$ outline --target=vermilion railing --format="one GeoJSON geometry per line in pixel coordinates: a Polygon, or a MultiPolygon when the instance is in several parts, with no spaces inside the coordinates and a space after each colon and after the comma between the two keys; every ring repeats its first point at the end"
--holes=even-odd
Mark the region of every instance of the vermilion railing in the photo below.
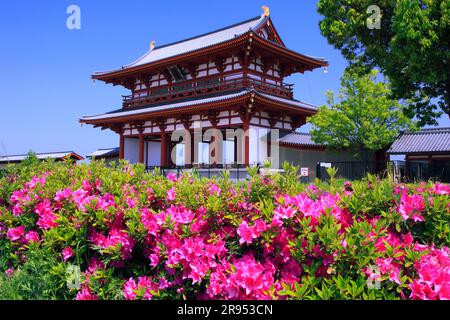
{"type": "Polygon", "coordinates": [[[166,85],[152,88],[143,95],[139,96],[133,95],[123,96],[123,107],[134,107],[159,102],[197,96],[219,92],[227,91],[244,88],[254,88],[257,90],[282,97],[289,98],[293,98],[293,85],[289,84],[277,85],[250,78],[241,78],[225,80],[218,78],[199,79],[183,82],[173,83],[166,85]]]}

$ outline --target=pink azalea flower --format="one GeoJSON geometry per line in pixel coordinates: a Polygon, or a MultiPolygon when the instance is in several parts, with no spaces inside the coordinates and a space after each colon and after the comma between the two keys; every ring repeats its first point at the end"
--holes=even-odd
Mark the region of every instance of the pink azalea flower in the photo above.
{"type": "Polygon", "coordinates": [[[158,289],[158,284],[153,282],[151,278],[147,277],[139,277],[137,282],[137,284],[133,278],[129,278],[129,279],[124,285],[123,289],[123,293],[124,297],[128,300],[132,300],[136,299],[137,295],[136,291],[140,289],[145,289],[143,297],[144,299],[149,300],[153,298],[152,291],[156,292],[158,289]]]}
{"type": "Polygon", "coordinates": [[[292,217],[296,212],[291,206],[284,207],[284,206],[279,205],[274,211],[274,218],[281,219],[288,219],[292,217]]]}
{"type": "Polygon", "coordinates": [[[166,177],[169,181],[171,181],[176,182],[177,180],[177,176],[176,174],[171,172],[172,173],[168,173],[166,177]]]}
{"type": "Polygon", "coordinates": [[[120,252],[123,259],[127,259],[131,257],[132,252],[134,244],[134,241],[130,235],[126,231],[121,229],[114,228],[109,231],[109,233],[107,237],[95,231],[95,229],[90,235],[88,239],[101,249],[105,249],[115,247],[120,244],[120,252]]]}
{"type": "Polygon", "coordinates": [[[55,195],[54,200],[60,202],[66,200],[67,200],[71,197],[72,193],[72,190],[69,188],[65,188],[67,189],[57,191],[55,195]]]}
{"type": "Polygon", "coordinates": [[[5,272],[6,277],[11,278],[14,274],[15,270],[12,268],[8,268],[5,272]]]}
{"type": "Polygon", "coordinates": [[[415,221],[424,221],[424,218],[420,214],[425,208],[424,200],[422,196],[417,194],[418,195],[408,195],[404,189],[400,199],[400,204],[398,207],[398,211],[404,220],[411,219],[415,221]]]}
{"type": "Polygon", "coordinates": [[[129,208],[133,208],[136,207],[136,200],[135,198],[127,197],[126,199],[126,203],[129,208]]]}
{"type": "Polygon", "coordinates": [[[243,221],[239,226],[237,230],[238,235],[240,236],[239,243],[241,244],[245,243],[250,244],[253,242],[254,241],[252,240],[257,238],[257,234],[255,232],[254,228],[249,227],[246,221],[243,221]]]}
{"type": "Polygon", "coordinates": [[[13,210],[12,210],[14,215],[17,216],[21,216],[19,215],[23,214],[23,211],[20,204],[18,203],[13,206],[13,210]]]}
{"type": "Polygon", "coordinates": [[[23,226],[18,226],[20,227],[12,228],[8,229],[7,234],[7,238],[11,241],[18,241],[25,233],[25,227],[23,226]]]}
{"type": "Polygon", "coordinates": [[[194,218],[194,213],[190,210],[189,210],[182,206],[177,206],[171,205],[166,211],[166,212],[172,219],[178,223],[183,224],[187,224],[191,222],[194,218]]]}
{"type": "Polygon", "coordinates": [[[39,234],[35,231],[29,231],[29,232],[25,234],[25,242],[27,243],[34,242],[38,242],[40,241],[39,234]]]}
{"type": "Polygon", "coordinates": [[[58,225],[56,221],[57,217],[53,213],[49,213],[39,217],[37,224],[41,229],[49,229],[57,227],[58,225]]]}
{"type": "Polygon", "coordinates": [[[81,290],[77,293],[76,298],[76,300],[98,300],[98,298],[96,295],[92,293],[91,289],[87,286],[83,286],[81,290]]]}
{"type": "Polygon", "coordinates": [[[265,223],[263,219],[259,218],[261,219],[257,219],[254,223],[254,227],[255,233],[259,235],[260,234],[267,230],[268,228],[267,224],[265,223]]]}
{"type": "Polygon", "coordinates": [[[450,185],[447,185],[440,183],[437,182],[432,188],[432,192],[435,194],[442,195],[449,195],[450,193],[450,185]]]}
{"type": "Polygon", "coordinates": [[[38,214],[39,218],[37,224],[41,229],[48,229],[56,227],[58,224],[56,223],[57,217],[53,212],[52,210],[51,203],[48,199],[45,199],[45,200],[37,204],[35,208],[35,212],[38,214]]]}
{"type": "Polygon", "coordinates": [[[74,252],[70,246],[66,247],[62,252],[63,260],[66,261],[70,259],[74,254],[74,252]]]}
{"type": "Polygon", "coordinates": [[[173,186],[171,189],[167,191],[167,195],[166,199],[169,201],[174,201],[176,198],[175,188],[173,186]]]}
{"type": "Polygon", "coordinates": [[[209,191],[210,195],[215,195],[220,196],[221,192],[221,190],[217,185],[213,183],[209,188],[209,191]]]}
{"type": "Polygon", "coordinates": [[[442,247],[441,249],[433,249],[427,254],[421,257],[419,261],[415,265],[418,276],[409,286],[411,290],[411,299],[432,300],[440,299],[441,300],[450,300],[450,258],[449,254],[450,250],[446,247],[442,247]]]}
{"type": "Polygon", "coordinates": [[[137,284],[136,283],[133,278],[129,278],[129,279],[124,285],[123,290],[123,294],[126,300],[134,300],[136,297],[137,296],[136,291],[138,288],[137,284]]]}

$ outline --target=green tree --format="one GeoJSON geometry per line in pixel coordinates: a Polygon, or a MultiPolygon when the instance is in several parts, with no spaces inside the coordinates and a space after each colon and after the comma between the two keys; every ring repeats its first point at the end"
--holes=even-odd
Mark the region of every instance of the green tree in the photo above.
{"type": "Polygon", "coordinates": [[[366,158],[373,152],[389,146],[401,130],[414,129],[414,124],[403,112],[404,106],[396,100],[389,98],[391,91],[388,83],[377,81],[378,71],[372,69],[370,73],[362,76],[354,72],[346,71],[341,80],[341,88],[336,100],[333,92],[327,92],[328,102],[328,107],[324,105],[319,108],[318,113],[309,119],[313,126],[311,131],[312,139],[318,143],[325,143],[329,149],[339,149],[343,148],[353,151],[362,158],[366,158]]]}
{"type": "Polygon", "coordinates": [[[27,154],[26,158],[21,162],[22,167],[27,167],[33,165],[34,165],[39,162],[39,160],[35,152],[31,150],[27,153],[27,154]]]}
{"type": "Polygon", "coordinates": [[[393,97],[400,99],[410,99],[411,103],[405,111],[409,118],[415,116],[422,124],[436,124],[436,118],[445,112],[450,118],[450,0],[318,0],[318,12],[325,17],[320,22],[320,28],[322,33],[335,48],[339,49],[350,64],[350,68],[358,66],[357,70],[367,71],[377,67],[391,80],[393,97]],[[371,5],[377,5],[380,10],[379,28],[373,24],[377,18],[377,10],[373,11],[371,5]],[[367,24],[368,18],[372,25],[367,24]]]}

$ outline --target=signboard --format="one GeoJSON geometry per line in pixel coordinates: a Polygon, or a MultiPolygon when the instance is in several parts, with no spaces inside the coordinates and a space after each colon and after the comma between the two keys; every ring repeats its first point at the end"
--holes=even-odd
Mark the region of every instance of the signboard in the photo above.
{"type": "Polygon", "coordinates": [[[320,165],[321,167],[330,168],[331,167],[331,163],[321,162],[320,165]]]}
{"type": "Polygon", "coordinates": [[[300,171],[300,176],[303,177],[309,177],[309,168],[307,167],[302,167],[300,171]]]}

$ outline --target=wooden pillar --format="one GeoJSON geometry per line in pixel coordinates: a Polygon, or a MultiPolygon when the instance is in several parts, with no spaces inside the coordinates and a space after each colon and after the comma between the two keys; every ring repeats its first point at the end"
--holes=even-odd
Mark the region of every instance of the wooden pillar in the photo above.
{"type": "Polygon", "coordinates": [[[167,142],[166,133],[163,129],[160,134],[161,140],[161,144],[160,161],[160,165],[163,166],[167,166],[167,142]]]}
{"type": "Polygon", "coordinates": [[[144,163],[144,136],[143,132],[144,130],[143,128],[139,128],[138,130],[139,134],[139,149],[138,162],[140,163],[144,163]]]}
{"type": "Polygon", "coordinates": [[[212,163],[213,167],[216,167],[217,165],[217,157],[218,153],[217,151],[218,145],[217,128],[216,126],[213,126],[214,133],[213,135],[212,148],[213,152],[212,159],[212,163]]]}
{"type": "Polygon", "coordinates": [[[234,159],[233,159],[235,164],[239,163],[238,162],[238,139],[235,135],[234,137],[234,159]]]}
{"type": "Polygon", "coordinates": [[[250,159],[249,158],[249,133],[250,135],[249,128],[249,119],[245,119],[243,126],[244,134],[244,164],[247,166],[249,166],[250,159]]]}
{"type": "Polygon", "coordinates": [[[125,139],[122,131],[120,134],[119,151],[119,159],[124,159],[125,139]]]}
{"type": "Polygon", "coordinates": [[[198,154],[196,156],[195,153],[195,149],[196,151],[195,144],[196,143],[195,136],[194,137],[195,133],[196,132],[192,132],[191,135],[191,146],[190,144],[191,152],[191,164],[193,165],[198,154]]]}
{"type": "Polygon", "coordinates": [[[188,128],[186,129],[185,127],[184,145],[185,145],[184,149],[184,153],[185,159],[184,158],[185,166],[190,166],[192,163],[192,147],[193,143],[192,140],[193,140],[189,130],[188,128]]]}

